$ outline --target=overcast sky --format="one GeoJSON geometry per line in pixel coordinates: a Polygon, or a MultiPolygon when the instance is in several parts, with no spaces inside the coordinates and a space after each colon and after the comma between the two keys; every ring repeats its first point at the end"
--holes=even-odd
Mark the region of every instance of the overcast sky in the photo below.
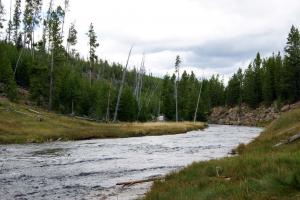
{"type": "MultiPolygon", "coordinates": [[[[217,73],[224,76],[225,80],[240,67],[245,68],[258,51],[264,56],[270,55],[274,51],[282,51],[286,42],[287,35],[292,24],[298,26],[300,21],[300,0],[294,0],[166,0],[70,0],[70,11],[67,15],[67,30],[69,23],[74,22],[79,33],[79,42],[76,48],[85,57],[88,50],[86,32],[91,21],[94,25],[100,44],[97,52],[100,58],[124,64],[131,44],[135,45],[133,52],[134,56],[130,63],[131,67],[138,66],[142,58],[142,54],[146,53],[146,71],[160,76],[173,72],[174,60],[178,53],[182,58],[182,70],[195,71],[198,77],[217,73]]],[[[10,0],[3,0],[7,11],[10,0]]],[[[45,7],[50,3],[44,0],[45,7]]],[[[60,0],[54,2],[64,2],[60,0]]]]}

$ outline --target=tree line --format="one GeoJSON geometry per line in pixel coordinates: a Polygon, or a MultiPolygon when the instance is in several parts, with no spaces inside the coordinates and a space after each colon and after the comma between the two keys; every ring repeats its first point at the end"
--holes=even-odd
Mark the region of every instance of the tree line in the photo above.
{"type": "Polygon", "coordinates": [[[181,58],[177,56],[174,65],[174,74],[166,75],[162,78],[154,77],[145,71],[145,54],[141,59],[141,65],[129,70],[131,50],[128,55],[127,64],[123,66],[117,63],[109,63],[105,60],[98,58],[96,52],[97,48],[101,48],[101,43],[95,31],[94,25],[90,23],[87,27],[86,37],[88,38],[88,59],[82,58],[75,48],[78,41],[76,26],[73,22],[65,31],[65,18],[69,8],[69,0],[65,0],[62,5],[54,7],[53,0],[49,0],[46,14],[42,17],[42,0],[15,0],[13,9],[8,13],[0,2],[0,30],[1,34],[0,49],[0,87],[10,100],[17,102],[19,98],[17,90],[18,86],[29,90],[29,99],[37,105],[59,113],[83,116],[103,121],[149,121],[162,114],[169,120],[179,121],[184,120],[205,120],[214,106],[236,106],[244,103],[254,108],[262,104],[270,105],[274,102],[283,103],[297,101],[300,97],[300,37],[299,30],[293,26],[289,35],[284,56],[278,53],[266,58],[262,59],[259,53],[246,70],[239,69],[230,79],[226,86],[219,75],[200,79],[193,73],[180,72],[181,58]],[[41,39],[35,36],[38,29],[43,33],[41,39]]]}
{"type": "Polygon", "coordinates": [[[231,78],[226,89],[226,100],[225,104],[231,106],[240,105],[241,103],[245,103],[253,108],[255,108],[262,104],[269,105],[276,102],[278,106],[287,103],[292,103],[298,101],[300,98],[300,37],[299,30],[293,25],[288,36],[286,45],[283,56],[280,52],[274,53],[269,57],[262,59],[260,54],[258,52],[254,60],[244,72],[240,69],[231,78]]]}
{"type": "MultiPolygon", "coordinates": [[[[66,15],[69,8],[69,0],[65,0],[63,4],[54,8],[53,0],[49,1],[46,15],[42,18],[42,0],[15,0],[13,12],[7,13],[0,1],[0,25],[1,29],[0,54],[0,81],[3,91],[11,101],[17,101],[21,98],[17,91],[17,86],[24,88],[29,91],[30,100],[39,106],[65,114],[77,115],[105,121],[145,121],[153,119],[157,115],[159,107],[159,90],[161,80],[145,72],[145,63],[130,70],[117,63],[109,63],[105,60],[99,59],[96,52],[100,45],[99,39],[95,31],[94,25],[90,23],[87,27],[86,37],[88,38],[88,59],[82,58],[75,48],[78,40],[76,27],[74,23],[70,24],[68,30],[64,32],[66,15]],[[39,29],[43,33],[41,38],[34,37],[39,29]],[[25,3],[23,11],[21,3],[25,3]],[[5,22],[7,30],[3,30],[5,22]]],[[[129,54],[127,66],[130,58],[129,54]]]]}
{"type": "Polygon", "coordinates": [[[178,64],[180,61],[176,58],[175,69],[173,76],[166,75],[163,79],[161,97],[163,104],[162,111],[168,119],[177,120],[177,116],[179,111],[180,120],[193,120],[193,117],[204,121],[210,113],[213,107],[222,106],[234,107],[235,106],[247,105],[254,109],[262,105],[269,106],[274,103],[279,107],[287,103],[293,103],[300,100],[300,34],[298,29],[293,25],[287,38],[287,42],[283,55],[279,52],[262,59],[259,52],[254,59],[245,70],[239,69],[230,79],[226,87],[223,81],[217,74],[208,79],[198,80],[194,73],[188,74],[185,70],[179,80],[178,75],[178,64]],[[175,86],[175,102],[174,99],[174,84],[175,86]],[[177,98],[178,100],[178,110],[177,107],[177,98]]]}

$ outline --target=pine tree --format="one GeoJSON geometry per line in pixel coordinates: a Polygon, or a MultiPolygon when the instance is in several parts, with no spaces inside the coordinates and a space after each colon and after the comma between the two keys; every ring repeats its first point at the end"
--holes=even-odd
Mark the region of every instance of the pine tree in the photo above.
{"type": "Polygon", "coordinates": [[[228,85],[226,91],[226,101],[227,105],[231,106],[235,106],[239,104],[240,100],[241,92],[241,83],[239,79],[237,74],[234,74],[230,80],[229,79],[228,85]]]}
{"type": "Polygon", "coordinates": [[[3,29],[4,25],[3,27],[4,17],[4,7],[1,1],[1,0],[0,1],[0,32],[1,34],[1,29],[3,29]]]}
{"type": "Polygon", "coordinates": [[[174,88],[175,80],[176,78],[174,74],[172,78],[168,75],[165,75],[163,79],[162,87],[162,91],[161,98],[162,102],[161,111],[165,116],[168,120],[175,120],[176,117],[175,116],[176,114],[174,100],[174,88]]]}
{"type": "Polygon", "coordinates": [[[54,66],[55,66],[59,65],[62,60],[63,52],[62,42],[62,38],[60,30],[62,17],[64,12],[60,6],[55,10],[57,11],[52,11],[49,23],[49,34],[50,38],[49,42],[51,47],[51,57],[50,76],[49,105],[49,110],[52,110],[53,102],[54,81],[54,70],[55,72],[54,66]]]}
{"type": "Polygon", "coordinates": [[[181,119],[187,120],[191,120],[190,111],[191,90],[190,85],[189,76],[186,71],[184,71],[178,84],[178,93],[180,94],[178,98],[178,102],[179,106],[180,114],[181,119]]]}
{"type": "Polygon", "coordinates": [[[24,28],[24,43],[28,45],[29,45],[30,42],[32,42],[32,35],[31,35],[33,31],[33,26],[32,28],[33,20],[33,12],[34,14],[33,7],[33,1],[31,0],[25,0],[25,8],[23,20],[24,28]]]}
{"type": "Polygon", "coordinates": [[[39,25],[41,19],[42,1],[43,0],[25,0],[25,8],[23,20],[24,28],[24,42],[30,47],[32,51],[32,55],[34,56],[34,33],[35,27],[39,25]]]}
{"type": "Polygon", "coordinates": [[[276,58],[273,52],[273,56],[265,59],[263,63],[262,72],[262,88],[263,100],[265,104],[270,105],[274,100],[278,99],[276,89],[276,87],[280,87],[281,86],[276,83],[276,69],[277,67],[276,58]]]}
{"type": "Polygon", "coordinates": [[[21,13],[22,15],[21,8],[21,0],[16,0],[15,3],[15,7],[14,12],[12,25],[14,33],[13,34],[13,40],[16,46],[17,44],[18,46],[19,40],[19,31],[21,23],[21,13]]]}
{"type": "Polygon", "coordinates": [[[245,72],[244,83],[244,87],[243,98],[245,103],[254,108],[256,105],[256,101],[254,100],[256,95],[255,92],[254,88],[255,88],[255,77],[252,65],[250,64],[246,70],[245,72]]]}
{"type": "Polygon", "coordinates": [[[137,108],[137,104],[134,95],[133,97],[133,92],[127,87],[125,87],[124,90],[123,94],[122,92],[121,102],[120,106],[119,115],[118,119],[122,121],[135,121],[136,119],[137,108]]]}
{"type": "MultiPolygon", "coordinates": [[[[76,31],[74,23],[72,23],[69,29],[68,34],[67,42],[67,46],[66,50],[68,54],[69,52],[70,54],[70,49],[73,45],[74,47],[77,43],[77,29],[76,31]]],[[[73,52],[75,52],[75,50],[73,51],[71,50],[73,52]]]]}
{"type": "Polygon", "coordinates": [[[285,68],[283,68],[283,61],[280,52],[277,53],[275,60],[274,77],[274,82],[275,94],[276,100],[278,100],[280,102],[286,99],[287,97],[285,89],[286,88],[284,83],[284,79],[286,72],[285,68]]]}
{"type": "Polygon", "coordinates": [[[257,53],[256,58],[254,60],[253,64],[254,76],[254,80],[255,84],[254,87],[255,95],[253,101],[255,102],[255,106],[259,106],[258,105],[262,100],[262,88],[261,71],[261,66],[262,62],[261,58],[260,53],[257,53]]]}
{"type": "Polygon", "coordinates": [[[287,88],[286,88],[288,95],[288,100],[292,102],[297,100],[300,96],[300,34],[298,29],[293,26],[292,27],[289,34],[287,44],[285,48],[285,54],[286,52],[285,58],[285,62],[287,73],[285,78],[286,80],[286,84],[287,88]]]}
{"type": "Polygon", "coordinates": [[[16,81],[15,83],[12,67],[10,61],[8,58],[8,55],[5,49],[0,47],[0,82],[4,83],[4,91],[7,95],[8,98],[12,101],[16,101],[18,97],[17,94],[17,90],[16,81]]]}
{"type": "Polygon", "coordinates": [[[6,38],[6,42],[10,43],[11,41],[12,32],[13,30],[12,31],[13,27],[12,22],[11,16],[12,17],[11,15],[12,11],[12,0],[10,0],[10,7],[9,18],[6,32],[7,34],[6,38]]]}
{"type": "Polygon", "coordinates": [[[94,30],[94,27],[92,23],[91,22],[87,35],[89,39],[89,60],[90,64],[89,71],[90,87],[92,83],[92,71],[94,63],[97,61],[98,57],[96,54],[96,49],[99,45],[99,43],[97,41],[97,36],[94,30]]]}

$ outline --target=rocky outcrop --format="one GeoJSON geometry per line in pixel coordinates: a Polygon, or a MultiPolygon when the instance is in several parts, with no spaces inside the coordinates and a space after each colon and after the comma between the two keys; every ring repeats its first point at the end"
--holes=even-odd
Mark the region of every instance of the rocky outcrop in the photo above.
{"type": "Polygon", "coordinates": [[[245,105],[235,107],[231,108],[227,107],[216,107],[213,109],[211,114],[209,118],[209,123],[219,124],[234,125],[257,126],[262,125],[265,123],[273,121],[273,120],[278,118],[282,112],[286,112],[293,109],[300,108],[300,102],[297,102],[297,103],[289,105],[285,105],[280,110],[277,106],[273,105],[269,107],[263,106],[261,106],[256,109],[252,109],[245,105]]]}

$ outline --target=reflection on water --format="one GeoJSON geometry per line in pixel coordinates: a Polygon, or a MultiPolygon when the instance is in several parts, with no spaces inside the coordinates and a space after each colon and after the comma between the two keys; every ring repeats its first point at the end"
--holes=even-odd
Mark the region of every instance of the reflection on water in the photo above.
{"type": "Polygon", "coordinates": [[[133,199],[145,193],[151,183],[137,185],[127,188],[123,188],[114,185],[118,182],[143,179],[155,175],[164,175],[172,171],[177,170],[195,161],[207,160],[227,156],[229,151],[241,143],[247,143],[261,132],[260,128],[212,125],[203,131],[193,131],[185,134],[162,136],[154,136],[135,138],[94,140],[70,142],[60,142],[41,144],[19,145],[0,145],[0,195],[1,199],[103,199],[133,199]]]}

